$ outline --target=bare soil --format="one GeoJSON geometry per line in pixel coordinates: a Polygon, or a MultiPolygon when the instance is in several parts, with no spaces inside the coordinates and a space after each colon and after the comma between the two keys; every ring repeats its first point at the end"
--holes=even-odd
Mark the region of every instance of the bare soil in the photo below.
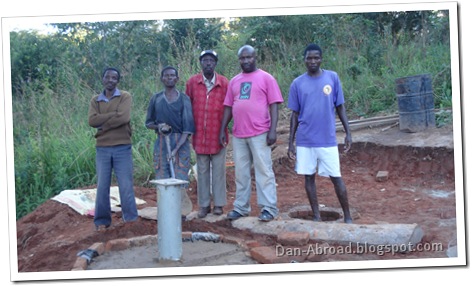
{"type": "MultiPolygon", "coordinates": [[[[377,256],[368,255],[344,256],[328,256],[325,260],[346,260],[410,258],[427,258],[446,257],[447,246],[456,239],[456,192],[463,192],[455,189],[454,150],[451,146],[453,134],[451,125],[412,134],[399,131],[397,126],[384,131],[379,128],[369,128],[353,132],[354,143],[350,152],[341,155],[342,174],[346,184],[351,208],[355,208],[360,215],[353,223],[358,224],[397,223],[418,223],[424,231],[423,243],[441,243],[444,247],[442,251],[427,251],[398,254],[394,257],[389,255],[377,256]],[[388,171],[388,180],[381,182],[376,181],[377,171],[388,171]]],[[[157,233],[157,221],[140,218],[137,222],[125,224],[121,222],[121,212],[113,213],[113,225],[105,231],[95,232],[92,217],[82,216],[66,205],[49,199],[34,211],[17,221],[18,272],[70,271],[76,261],[78,252],[87,248],[96,242],[105,242],[113,239],[135,237],[157,233]]],[[[273,152],[274,166],[278,187],[278,204],[281,212],[286,212],[295,206],[308,205],[303,183],[304,179],[293,172],[294,162],[286,158],[287,132],[281,127],[277,147],[273,152]]],[[[275,245],[274,237],[259,235],[233,228],[227,220],[211,223],[196,219],[182,223],[183,231],[206,231],[238,237],[248,240],[256,240],[262,245],[275,245]]],[[[329,179],[317,177],[316,182],[318,191],[319,203],[329,207],[339,208],[339,204],[329,179]]],[[[136,197],[147,201],[138,208],[156,206],[156,191],[154,187],[135,186],[136,197]]],[[[226,214],[231,209],[235,194],[234,171],[233,167],[227,167],[227,185],[228,203],[224,210],[226,214]]],[[[196,200],[197,185],[192,181],[188,192],[195,210],[199,209],[196,200]]],[[[255,195],[252,199],[253,216],[257,216],[259,211],[256,205],[255,195]]],[[[228,151],[229,160],[232,155],[228,151]]]]}

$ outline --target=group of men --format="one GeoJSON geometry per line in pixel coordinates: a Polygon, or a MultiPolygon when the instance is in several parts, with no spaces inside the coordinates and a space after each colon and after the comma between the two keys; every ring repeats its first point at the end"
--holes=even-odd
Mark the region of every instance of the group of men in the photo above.
{"type": "MultiPolygon", "coordinates": [[[[230,80],[215,71],[218,61],[218,54],[212,50],[204,50],[199,57],[201,72],[187,80],[184,93],[177,90],[176,85],[179,79],[178,70],[170,66],[163,68],[160,79],[165,88],[151,97],[146,116],[146,127],[155,131],[157,135],[154,147],[154,163],[156,179],[172,177],[188,181],[192,145],[196,155],[197,170],[198,218],[205,218],[208,214],[221,215],[226,204],[226,150],[229,140],[228,124],[232,121],[232,143],[235,172],[236,195],[232,210],[225,216],[232,221],[249,215],[251,211],[251,170],[254,169],[257,203],[260,210],[259,220],[266,222],[273,220],[278,214],[276,182],[271,159],[271,146],[276,143],[279,105],[284,101],[279,85],[272,75],[257,67],[257,52],[251,45],[244,45],[237,51],[241,72],[230,80]],[[170,137],[171,150],[169,155],[164,138],[170,137]],[[173,162],[174,170],[169,170],[169,161],[173,162]]],[[[315,182],[316,173],[330,178],[343,211],[345,223],[352,223],[346,188],[341,176],[335,123],[337,114],[345,130],[344,152],[349,151],[352,140],[344,103],[344,97],[340,79],[335,71],[321,69],[322,51],[317,44],[309,44],[304,50],[305,73],[294,79],[290,87],[287,107],[292,110],[288,151],[288,157],[295,160],[295,173],[305,176],[305,189],[313,214],[313,220],[321,221],[315,182]]],[[[94,222],[97,229],[110,227],[111,221],[109,193],[111,173],[113,168],[118,180],[124,222],[137,220],[137,212],[134,197],[132,173],[130,115],[131,96],[116,87],[120,78],[119,71],[110,67],[103,74],[104,91],[91,99],[89,111],[89,124],[96,129],[96,160],[98,183],[94,222]]]]}

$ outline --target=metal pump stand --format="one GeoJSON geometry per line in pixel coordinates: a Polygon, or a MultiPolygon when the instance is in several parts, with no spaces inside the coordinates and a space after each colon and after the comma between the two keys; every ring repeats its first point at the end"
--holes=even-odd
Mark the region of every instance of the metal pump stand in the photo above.
{"type": "Polygon", "coordinates": [[[170,140],[169,136],[171,132],[170,125],[167,129],[160,133],[165,136],[169,165],[171,173],[171,178],[150,181],[157,185],[157,191],[158,211],[157,215],[158,227],[158,242],[159,262],[174,261],[181,261],[182,257],[182,237],[181,194],[182,188],[189,182],[182,180],[176,179],[175,176],[173,163],[174,159],[170,155],[171,153],[170,140]]]}

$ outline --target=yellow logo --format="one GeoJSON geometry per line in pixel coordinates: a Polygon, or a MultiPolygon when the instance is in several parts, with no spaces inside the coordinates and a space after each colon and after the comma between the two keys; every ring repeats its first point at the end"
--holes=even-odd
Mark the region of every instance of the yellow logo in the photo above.
{"type": "Polygon", "coordinates": [[[332,88],[330,85],[325,85],[323,89],[323,93],[326,95],[327,95],[331,94],[332,88]]]}

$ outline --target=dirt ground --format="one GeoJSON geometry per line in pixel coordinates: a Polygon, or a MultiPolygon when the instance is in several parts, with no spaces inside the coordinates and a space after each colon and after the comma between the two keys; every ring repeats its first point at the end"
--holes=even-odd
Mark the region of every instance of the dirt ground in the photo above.
{"type": "MultiPolygon", "coordinates": [[[[394,256],[384,255],[328,256],[324,261],[411,258],[428,258],[447,257],[446,252],[447,248],[456,238],[456,199],[453,139],[452,125],[416,133],[406,133],[399,131],[398,126],[385,130],[378,128],[367,128],[353,132],[354,143],[350,152],[341,156],[342,173],[346,184],[351,208],[355,208],[360,217],[353,222],[357,224],[396,223],[418,223],[424,231],[423,244],[439,243],[444,246],[443,251],[427,251],[398,254],[394,256]],[[389,171],[388,181],[376,182],[377,171],[389,171]]],[[[157,221],[140,218],[137,222],[126,224],[121,222],[121,213],[113,213],[113,224],[107,231],[95,232],[92,217],[82,216],[66,205],[49,199],[34,211],[17,221],[17,238],[18,272],[70,271],[73,266],[79,251],[87,248],[96,242],[104,242],[118,238],[127,238],[157,233],[157,221]]],[[[298,176],[293,172],[294,162],[286,159],[287,133],[282,127],[276,148],[273,152],[275,172],[278,186],[278,204],[281,212],[285,212],[296,206],[308,204],[303,184],[303,177],[298,176]]],[[[205,231],[238,237],[248,240],[256,240],[262,245],[274,245],[274,238],[236,229],[226,220],[214,223],[209,223],[197,219],[182,223],[182,231],[200,232],[205,231]]],[[[339,208],[339,204],[329,179],[317,177],[316,182],[318,191],[319,203],[329,207],[339,208]]],[[[138,208],[156,206],[156,189],[152,186],[135,186],[136,197],[147,201],[138,208]]],[[[233,167],[227,167],[227,185],[228,203],[224,210],[225,214],[230,211],[235,194],[234,171],[233,167]]],[[[188,191],[195,210],[199,209],[196,200],[197,185],[193,180],[188,191]]],[[[257,216],[259,211],[253,194],[252,202],[253,216],[257,216]]]]}

